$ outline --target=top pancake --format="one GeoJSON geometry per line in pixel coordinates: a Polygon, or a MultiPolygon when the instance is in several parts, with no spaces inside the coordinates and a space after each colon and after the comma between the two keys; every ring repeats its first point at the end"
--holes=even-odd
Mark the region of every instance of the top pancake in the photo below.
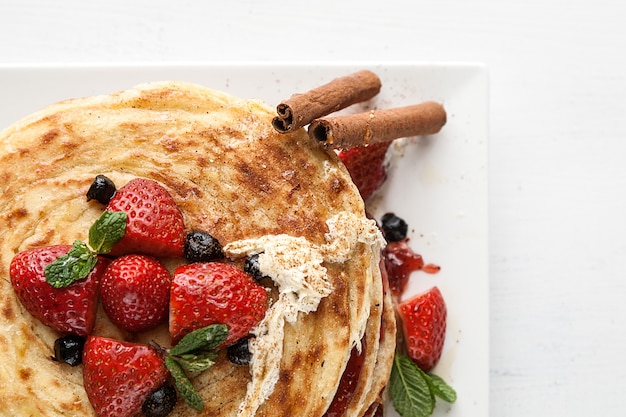
{"type": "MultiPolygon", "coordinates": [[[[51,361],[53,341],[59,336],[25,312],[15,297],[8,278],[8,266],[15,253],[36,247],[87,239],[89,227],[103,210],[96,201],[86,202],[85,193],[96,174],[108,175],[119,187],[134,177],[152,178],[167,187],[183,213],[187,229],[204,229],[223,244],[270,235],[302,237],[316,246],[326,244],[327,221],[337,213],[346,213],[365,220],[364,205],[349,175],[334,153],[318,149],[301,130],[286,135],[276,133],[270,124],[274,112],[261,102],[237,98],[187,82],[149,83],[111,95],[70,100],[50,106],[18,122],[0,133],[0,274],[5,278],[0,281],[0,380],[13,382],[0,385],[1,416],[92,416],[93,412],[82,387],[82,371],[51,361]]],[[[297,322],[285,324],[284,350],[278,380],[269,398],[260,404],[256,416],[322,416],[332,400],[353,346],[364,337],[367,325],[373,330],[380,329],[382,290],[377,246],[357,241],[344,261],[324,262],[333,292],[321,301],[316,313],[300,314],[297,322]]],[[[223,359],[194,381],[207,405],[202,415],[236,416],[251,377],[248,368],[234,365],[223,359]]],[[[141,336],[121,333],[101,313],[94,333],[115,338],[169,343],[165,327],[141,336]]],[[[178,404],[172,416],[199,415],[184,404],[178,404]]],[[[368,367],[376,365],[377,349],[368,349],[368,367]]],[[[368,406],[355,400],[354,410],[368,406]]]]}

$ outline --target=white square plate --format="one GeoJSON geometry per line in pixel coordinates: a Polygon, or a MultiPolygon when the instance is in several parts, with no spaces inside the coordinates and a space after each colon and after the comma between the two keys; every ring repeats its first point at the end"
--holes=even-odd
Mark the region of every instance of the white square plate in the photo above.
{"type": "MultiPolygon", "coordinates": [[[[434,100],[443,103],[449,119],[439,134],[426,138],[411,138],[392,167],[388,179],[370,210],[379,219],[384,212],[392,211],[408,221],[410,228],[410,244],[426,261],[441,265],[441,272],[431,275],[418,271],[412,275],[407,296],[437,284],[446,300],[448,311],[447,338],[441,362],[434,370],[457,390],[458,398],[454,406],[439,401],[434,416],[488,416],[489,370],[489,334],[488,329],[489,293],[488,270],[487,174],[488,92],[487,72],[483,66],[472,64],[384,63],[308,64],[238,63],[234,64],[217,64],[18,66],[0,66],[0,130],[22,117],[51,103],[69,98],[107,93],[128,88],[143,82],[174,79],[194,82],[242,97],[261,99],[273,107],[294,93],[304,91],[356,70],[367,68],[380,75],[383,87],[380,94],[367,104],[354,106],[345,112],[363,111],[363,107],[386,108],[434,100]]],[[[397,416],[393,407],[387,406],[386,416],[397,416]]]]}

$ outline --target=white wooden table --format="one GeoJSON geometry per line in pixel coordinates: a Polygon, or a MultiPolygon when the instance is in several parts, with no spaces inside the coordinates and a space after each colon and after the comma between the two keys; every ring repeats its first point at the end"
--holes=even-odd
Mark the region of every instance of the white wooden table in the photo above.
{"type": "Polygon", "coordinates": [[[626,5],[618,0],[528,0],[523,2],[443,0],[437,2],[388,0],[384,1],[243,1],[237,2],[126,0],[91,1],[75,0],[1,0],[0,11],[0,64],[17,63],[290,61],[473,61],[488,65],[490,81],[490,311],[490,415],[495,416],[623,416],[622,391],[626,384],[626,255],[626,122],[626,5]]]}

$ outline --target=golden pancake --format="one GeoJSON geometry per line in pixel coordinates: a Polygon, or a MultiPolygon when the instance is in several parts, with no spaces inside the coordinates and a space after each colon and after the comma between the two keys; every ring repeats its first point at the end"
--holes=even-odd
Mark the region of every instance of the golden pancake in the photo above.
{"type": "MultiPolygon", "coordinates": [[[[2,416],[94,416],[82,385],[82,371],[51,360],[52,346],[59,334],[41,324],[22,308],[15,296],[8,277],[10,260],[21,251],[41,246],[87,240],[88,229],[104,209],[95,201],[87,201],[85,194],[95,176],[103,173],[120,187],[136,176],[156,180],[170,192],[183,214],[187,229],[205,230],[217,238],[235,263],[250,253],[263,253],[262,267],[268,275],[280,276],[291,260],[314,264],[319,286],[311,289],[315,303],[303,296],[293,305],[275,301],[261,325],[269,336],[255,338],[252,366],[233,365],[222,355],[214,366],[192,380],[205,402],[204,412],[198,413],[179,400],[171,416],[323,416],[333,400],[353,348],[364,349],[365,357],[359,380],[345,415],[360,416],[377,400],[388,376],[393,350],[388,342],[395,339],[395,321],[382,283],[379,266],[381,237],[373,222],[366,218],[363,202],[347,171],[334,153],[317,149],[303,130],[279,135],[272,127],[273,110],[261,102],[238,98],[183,81],[144,84],[116,94],[61,101],[15,123],[0,133],[0,275],[0,392],[2,416]],[[277,259],[280,247],[292,251],[277,259]],[[287,312],[288,308],[296,308],[296,316],[287,312]]],[[[145,334],[130,335],[116,328],[100,310],[94,334],[147,343],[153,339],[165,346],[170,344],[166,326],[145,334]]],[[[167,260],[171,269],[183,260],[167,260]]]]}

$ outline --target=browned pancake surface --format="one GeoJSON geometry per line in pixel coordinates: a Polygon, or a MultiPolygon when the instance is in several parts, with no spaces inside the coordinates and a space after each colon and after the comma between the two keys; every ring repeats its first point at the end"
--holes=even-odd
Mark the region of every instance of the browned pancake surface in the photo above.
{"type": "MultiPolygon", "coordinates": [[[[86,240],[89,227],[103,210],[96,201],[86,202],[85,193],[96,174],[108,175],[119,187],[135,176],[155,179],[169,190],[184,214],[187,229],[204,229],[224,243],[271,234],[302,236],[316,244],[323,244],[327,219],[342,210],[364,217],[363,203],[339,159],[313,146],[303,131],[281,136],[273,130],[270,123],[273,113],[263,104],[234,97],[188,83],[153,83],[112,95],[65,101],[49,107],[22,120],[0,133],[0,276],[0,393],[4,405],[0,416],[91,416],[92,412],[83,389],[80,367],[73,368],[51,361],[52,345],[58,335],[24,312],[14,295],[8,277],[8,266],[16,252],[40,246],[86,240]]],[[[351,349],[350,332],[370,301],[364,288],[370,285],[373,255],[370,248],[362,244],[347,263],[327,265],[334,292],[322,301],[318,310],[285,327],[285,355],[282,360],[280,377],[272,396],[259,409],[258,416],[321,416],[332,399],[351,349]]],[[[235,416],[250,377],[247,369],[223,361],[194,380],[207,404],[204,415],[235,416]]],[[[143,341],[151,337],[168,344],[165,328],[147,335],[131,336],[118,331],[101,314],[96,330],[97,334],[143,341]]],[[[199,415],[184,405],[178,406],[172,416],[199,415]]]]}

